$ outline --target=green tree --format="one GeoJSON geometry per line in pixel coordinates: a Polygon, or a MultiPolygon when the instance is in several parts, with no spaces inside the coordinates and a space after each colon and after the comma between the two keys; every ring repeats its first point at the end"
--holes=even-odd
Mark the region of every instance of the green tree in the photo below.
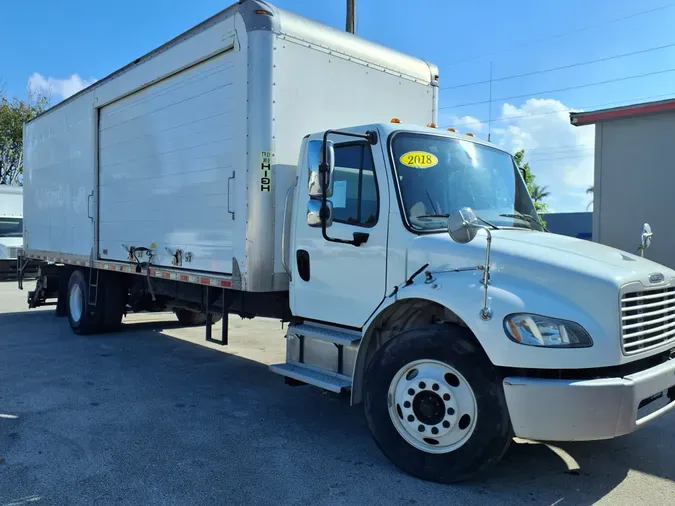
{"type": "Polygon", "coordinates": [[[0,184],[13,185],[21,185],[23,181],[23,124],[44,111],[49,105],[49,97],[44,94],[29,94],[27,100],[21,100],[17,98],[9,99],[0,88],[0,184]]]}
{"type": "Polygon", "coordinates": [[[543,200],[551,195],[551,194],[547,186],[540,186],[535,183],[535,176],[532,172],[528,163],[524,163],[525,150],[520,150],[514,154],[515,161],[518,167],[522,172],[529,193],[534,203],[537,213],[541,215],[548,213],[548,205],[543,200]]]}

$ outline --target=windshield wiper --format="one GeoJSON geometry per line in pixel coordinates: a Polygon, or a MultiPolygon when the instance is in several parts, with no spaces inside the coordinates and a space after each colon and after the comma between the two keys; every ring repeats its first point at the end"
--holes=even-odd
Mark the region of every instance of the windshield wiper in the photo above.
{"type": "Polygon", "coordinates": [[[530,215],[525,214],[517,212],[511,214],[500,214],[501,217],[514,218],[521,219],[527,221],[531,223],[535,223],[541,227],[541,228],[547,232],[549,232],[547,228],[537,219],[530,215]]]}
{"type": "MultiPolygon", "coordinates": [[[[422,215],[414,216],[414,218],[449,218],[450,214],[429,214],[425,215],[422,215]]],[[[476,215],[476,217],[479,221],[488,226],[496,230],[499,230],[499,227],[483,219],[476,215]]]]}

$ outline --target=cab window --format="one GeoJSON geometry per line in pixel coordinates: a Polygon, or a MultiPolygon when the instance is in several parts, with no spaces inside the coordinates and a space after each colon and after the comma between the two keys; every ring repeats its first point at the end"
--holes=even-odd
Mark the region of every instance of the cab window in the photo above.
{"type": "Polygon", "coordinates": [[[373,227],[377,222],[379,210],[379,203],[376,177],[371,149],[368,143],[358,143],[335,145],[335,163],[333,196],[329,199],[333,202],[333,221],[363,227],[373,227]]]}

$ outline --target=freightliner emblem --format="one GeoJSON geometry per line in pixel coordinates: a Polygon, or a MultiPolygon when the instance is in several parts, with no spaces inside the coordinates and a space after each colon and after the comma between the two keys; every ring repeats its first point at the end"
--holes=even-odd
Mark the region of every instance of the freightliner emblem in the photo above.
{"type": "Polygon", "coordinates": [[[658,283],[664,281],[664,275],[660,273],[654,273],[656,274],[651,274],[649,278],[650,283],[658,283]]]}

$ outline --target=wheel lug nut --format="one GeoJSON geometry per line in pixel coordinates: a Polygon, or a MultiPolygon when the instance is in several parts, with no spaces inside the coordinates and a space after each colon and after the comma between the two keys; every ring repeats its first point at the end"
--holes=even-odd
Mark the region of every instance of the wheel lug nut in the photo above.
{"type": "Polygon", "coordinates": [[[425,429],[424,425],[419,425],[418,430],[420,432],[424,432],[425,430],[425,429]]]}
{"type": "Polygon", "coordinates": [[[404,408],[409,409],[411,407],[411,403],[409,401],[405,401],[403,405],[404,405],[404,408]]]}
{"type": "Polygon", "coordinates": [[[424,382],[420,382],[419,384],[419,388],[421,389],[425,389],[426,388],[426,384],[424,382]]]}
{"type": "Polygon", "coordinates": [[[450,422],[446,420],[442,422],[442,424],[445,429],[446,427],[446,429],[450,427],[450,422]]]}
{"type": "Polygon", "coordinates": [[[408,421],[411,422],[413,422],[415,419],[413,415],[409,415],[408,417],[408,421]]]}
{"type": "Polygon", "coordinates": [[[439,387],[439,385],[435,383],[432,385],[432,389],[435,391],[438,391],[439,387]]]}
{"type": "Polygon", "coordinates": [[[438,434],[439,431],[437,427],[433,427],[431,430],[434,435],[438,434]]]}
{"type": "Polygon", "coordinates": [[[447,393],[443,395],[443,399],[446,401],[449,401],[451,397],[450,394],[447,393]]]}
{"type": "Polygon", "coordinates": [[[411,389],[408,390],[408,394],[411,396],[415,395],[415,390],[411,388],[411,389]]]}
{"type": "Polygon", "coordinates": [[[448,407],[447,414],[449,415],[453,415],[455,414],[455,410],[451,407],[449,409],[448,407]]]}

